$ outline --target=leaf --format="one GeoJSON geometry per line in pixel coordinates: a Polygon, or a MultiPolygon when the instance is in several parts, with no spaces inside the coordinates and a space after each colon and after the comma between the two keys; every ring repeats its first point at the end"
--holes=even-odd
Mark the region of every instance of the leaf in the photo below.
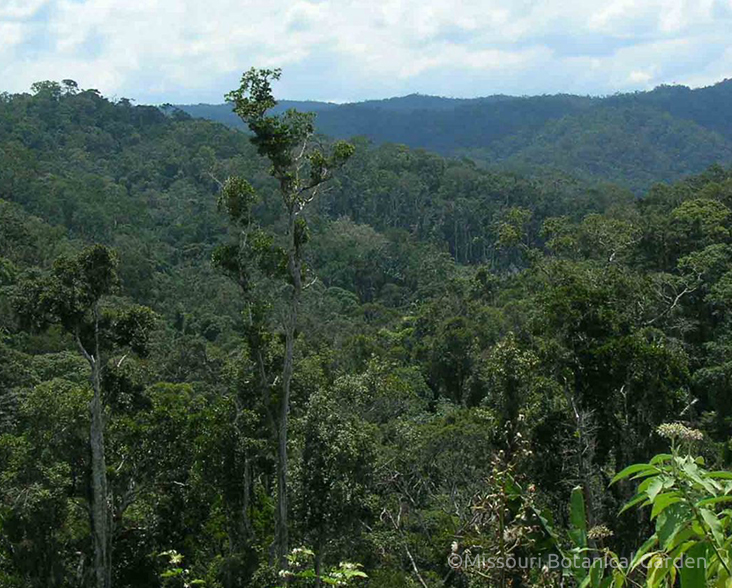
{"type": "Polygon", "coordinates": [[[589,578],[593,587],[596,588],[600,588],[604,570],[605,562],[603,558],[598,558],[593,561],[590,570],[589,578]]]}
{"type": "MultiPolygon", "coordinates": [[[[673,550],[686,542],[693,543],[698,540],[698,536],[695,532],[691,525],[686,525],[684,529],[675,534],[667,543],[665,547],[669,551],[673,550]],[[693,539],[693,541],[689,541],[689,539],[693,539]]],[[[683,552],[691,546],[689,545],[685,545],[679,548],[679,552],[683,552]]]]}
{"type": "Polygon", "coordinates": [[[529,507],[538,520],[543,531],[547,533],[560,551],[561,552],[560,542],[552,524],[550,512],[541,511],[534,507],[529,507]]]}
{"type": "Polygon", "coordinates": [[[701,561],[706,561],[707,549],[708,547],[706,543],[697,543],[686,552],[684,559],[680,565],[680,572],[681,588],[696,588],[705,585],[706,575],[706,569],[702,566],[695,565],[701,561]],[[691,560],[693,560],[693,564],[690,564],[691,560]],[[689,565],[685,565],[688,560],[689,565]]]}
{"type": "Polygon", "coordinates": [[[658,495],[653,502],[653,506],[651,514],[651,520],[655,519],[660,514],[669,506],[681,501],[681,498],[678,492],[674,491],[673,492],[669,492],[658,495]]]}
{"type": "Polygon", "coordinates": [[[650,571],[647,578],[647,586],[658,586],[673,567],[673,563],[661,552],[657,552],[651,558],[648,563],[647,567],[650,571]]]}
{"type": "MultiPolygon", "coordinates": [[[[618,514],[619,515],[641,502],[648,500],[646,495],[645,492],[638,494],[622,507],[618,514]]],[[[641,505],[645,506],[646,504],[641,505]]]]}
{"type": "Polygon", "coordinates": [[[724,538],[721,524],[715,513],[705,508],[701,508],[699,512],[704,521],[710,529],[715,540],[718,544],[722,544],[724,542],[724,538]]]}
{"type": "Polygon", "coordinates": [[[638,493],[645,492],[649,494],[648,499],[653,501],[653,497],[664,488],[671,488],[674,484],[674,479],[667,476],[655,475],[652,477],[648,477],[639,484],[638,485],[638,493]]]}
{"type": "Polygon", "coordinates": [[[662,512],[656,520],[656,533],[658,537],[660,545],[665,549],[673,539],[689,522],[690,513],[688,507],[682,503],[677,503],[669,506],[662,512]]]}
{"type": "Polygon", "coordinates": [[[652,555],[648,553],[658,542],[658,538],[656,534],[654,534],[643,544],[635,554],[633,558],[630,563],[629,570],[632,571],[643,561],[652,555]]]}
{"type": "Polygon", "coordinates": [[[670,454],[657,454],[650,460],[649,465],[656,465],[670,460],[673,456],[670,454]]]}
{"type": "Polygon", "coordinates": [[[613,582],[614,588],[622,588],[626,583],[626,575],[619,569],[613,570],[613,582]]]}
{"type": "Polygon", "coordinates": [[[664,484],[664,480],[660,477],[655,477],[650,483],[647,488],[646,492],[650,501],[653,503],[656,497],[663,488],[664,484]]]}
{"type": "Polygon", "coordinates": [[[712,471],[707,474],[708,477],[716,479],[721,479],[732,480],[732,472],[726,471],[712,471]]]}
{"type": "Polygon", "coordinates": [[[311,569],[307,569],[300,572],[297,572],[296,575],[298,578],[311,579],[316,577],[316,573],[315,571],[311,569]]]}
{"type": "Polygon", "coordinates": [[[719,497],[707,498],[699,501],[696,504],[697,507],[702,507],[719,503],[726,502],[732,502],[732,496],[717,496],[719,497]]]}
{"type": "Polygon", "coordinates": [[[661,473],[655,466],[648,464],[635,464],[625,468],[620,472],[611,480],[610,485],[612,485],[618,481],[628,477],[631,475],[639,472],[651,470],[655,473],[661,473]]]}
{"type": "Polygon", "coordinates": [[[583,548],[587,547],[587,537],[586,514],[583,490],[581,486],[576,486],[572,491],[570,501],[570,520],[572,528],[569,533],[576,546],[583,548]]]}
{"type": "Polygon", "coordinates": [[[346,574],[348,578],[353,577],[357,577],[366,578],[368,577],[366,573],[360,570],[349,570],[346,574]]]}
{"type": "Polygon", "coordinates": [[[703,472],[699,470],[698,466],[690,460],[685,460],[681,466],[683,471],[697,484],[706,490],[709,494],[716,495],[718,490],[720,489],[718,484],[713,479],[702,479],[703,472]]]}
{"type": "Polygon", "coordinates": [[[649,478],[660,475],[658,474],[660,473],[650,470],[645,470],[647,471],[640,472],[634,475],[629,479],[634,480],[638,480],[644,478],[649,478]]]}
{"type": "Polygon", "coordinates": [[[161,573],[161,577],[165,578],[172,577],[177,577],[183,574],[183,568],[174,568],[161,573]]]}

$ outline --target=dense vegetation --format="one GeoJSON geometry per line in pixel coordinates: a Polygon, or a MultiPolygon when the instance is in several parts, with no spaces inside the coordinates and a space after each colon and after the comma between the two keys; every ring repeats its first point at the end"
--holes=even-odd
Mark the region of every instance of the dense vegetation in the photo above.
{"type": "MultiPolygon", "coordinates": [[[[640,198],[612,184],[590,183],[548,170],[529,178],[406,147],[354,139],[354,155],[323,137],[311,137],[307,118],[268,117],[246,101],[236,104],[257,138],[177,111],[114,102],[68,82],[35,84],[32,93],[0,97],[0,585],[21,588],[104,585],[95,574],[99,530],[107,530],[112,586],[275,586],[289,579],[281,576],[280,427],[288,356],[292,358],[287,447],[287,533],[291,585],[355,583],[379,587],[557,586],[572,579],[594,586],[646,581],[642,568],[625,577],[538,566],[512,569],[466,565],[468,556],[522,557],[595,552],[628,559],[644,544],[648,556],[661,559],[680,546],[708,556],[715,581],[727,582],[730,485],[723,470],[731,463],[732,170],[718,166],[673,185],[656,185],[640,198]],[[290,209],[294,183],[279,148],[307,137],[324,155],[308,158],[308,179],[342,165],[316,197],[290,209]],[[639,497],[653,508],[616,513],[637,493],[630,475],[642,475],[639,497]],[[103,411],[103,485],[95,434],[95,406],[103,411]],[[292,288],[304,276],[293,323],[292,288]],[[108,497],[103,525],[98,510],[100,493],[108,497]]],[[[555,123],[568,135],[574,132],[566,120],[555,123]]],[[[628,105],[612,105],[615,119],[628,105]]]]}
{"type": "MultiPolygon", "coordinates": [[[[629,187],[639,193],[661,180],[669,181],[702,171],[711,164],[732,162],[732,79],[713,86],[692,90],[684,86],[662,86],[652,91],[595,98],[568,95],[525,97],[496,96],[467,100],[461,100],[414,95],[401,98],[341,105],[322,103],[283,103],[283,107],[293,106],[318,113],[318,128],[327,135],[341,138],[362,135],[378,143],[391,142],[435,151],[444,155],[466,155],[485,166],[510,168],[533,174],[538,165],[589,178],[603,178],[629,187]]],[[[193,116],[208,118],[239,128],[243,125],[227,104],[221,105],[188,105],[180,107],[193,116]]]]}

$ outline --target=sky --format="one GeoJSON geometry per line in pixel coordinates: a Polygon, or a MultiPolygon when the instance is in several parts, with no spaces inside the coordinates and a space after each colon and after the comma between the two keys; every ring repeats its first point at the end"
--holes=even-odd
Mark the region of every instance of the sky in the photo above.
{"type": "Polygon", "coordinates": [[[530,95],[562,92],[595,95],[650,89],[662,83],[704,86],[732,77],[732,0],[200,0],[0,0],[0,92],[26,92],[34,81],[72,79],[84,88],[96,88],[108,97],[125,97],[141,103],[222,103],[224,94],[238,85],[240,74],[250,67],[282,67],[283,75],[274,92],[281,98],[345,102],[418,93],[457,97],[474,97],[495,94],[530,95]]]}

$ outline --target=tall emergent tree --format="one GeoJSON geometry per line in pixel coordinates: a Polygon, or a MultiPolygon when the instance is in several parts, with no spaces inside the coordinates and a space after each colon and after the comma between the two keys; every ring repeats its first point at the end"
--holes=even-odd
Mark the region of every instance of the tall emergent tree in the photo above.
{"type": "Polygon", "coordinates": [[[91,502],[90,515],[94,555],[93,568],[96,588],[111,588],[112,582],[111,552],[113,531],[111,514],[113,500],[108,488],[104,436],[105,418],[102,385],[105,366],[104,356],[113,352],[115,348],[127,347],[136,353],[145,355],[148,337],[153,321],[153,312],[148,308],[134,305],[123,309],[102,306],[104,297],[114,292],[118,288],[117,255],[102,244],[84,248],[77,256],[62,256],[55,260],[51,273],[32,275],[21,281],[16,292],[15,305],[19,315],[29,328],[43,330],[56,323],[72,336],[79,351],[89,364],[93,396],[90,404],[91,502]]]}
{"type": "MultiPolygon", "coordinates": [[[[252,209],[255,199],[254,188],[243,178],[229,178],[222,185],[221,203],[232,221],[239,228],[237,244],[218,249],[214,256],[214,262],[236,280],[246,294],[251,286],[250,271],[260,270],[282,284],[277,296],[282,313],[279,326],[284,336],[284,353],[279,381],[279,392],[273,416],[277,440],[277,504],[275,526],[274,554],[279,568],[287,565],[288,543],[288,420],[291,385],[294,368],[294,354],[299,309],[307,277],[302,251],[308,239],[308,229],[304,211],[317,195],[320,188],[354,154],[354,147],[346,142],[337,142],[326,148],[314,141],[314,114],[289,110],[281,114],[268,113],[277,103],[272,94],[271,82],[280,78],[280,69],[252,69],[242,75],[240,87],[225,96],[238,116],[245,122],[252,133],[251,140],[259,153],[271,162],[269,173],[278,183],[285,229],[283,235],[269,235],[260,229],[253,229],[252,209]]],[[[269,383],[263,382],[264,392],[269,396],[269,383]]]]}

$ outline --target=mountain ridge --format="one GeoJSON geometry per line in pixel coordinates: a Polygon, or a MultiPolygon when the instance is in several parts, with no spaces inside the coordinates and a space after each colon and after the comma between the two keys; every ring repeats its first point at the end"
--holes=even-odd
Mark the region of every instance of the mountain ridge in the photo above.
{"type": "MultiPolygon", "coordinates": [[[[674,181],[686,175],[698,173],[713,163],[728,164],[732,159],[732,79],[726,79],[713,85],[695,89],[680,85],[662,85],[650,91],[622,93],[599,97],[564,94],[529,96],[496,95],[466,99],[412,94],[402,97],[343,104],[303,101],[281,101],[276,111],[294,108],[317,113],[316,125],[319,132],[337,138],[363,136],[375,143],[396,143],[429,150],[448,156],[466,156],[484,165],[517,168],[539,161],[544,165],[580,175],[598,175],[584,159],[583,137],[584,131],[597,134],[593,140],[597,145],[608,144],[608,153],[622,153],[635,150],[623,148],[648,142],[639,134],[649,127],[676,129],[667,133],[660,132],[653,143],[645,147],[655,152],[648,160],[660,162],[679,159],[679,143],[692,142],[697,146],[693,161],[653,166],[623,178],[624,184],[639,193],[657,181],[674,181]],[[637,113],[644,123],[635,127],[622,124],[613,128],[609,120],[617,109],[637,113]],[[580,127],[583,133],[571,136],[552,134],[563,126],[580,127]],[[572,160],[567,153],[577,154],[572,160]]],[[[227,104],[213,105],[198,104],[176,106],[191,116],[214,120],[235,128],[242,128],[242,124],[227,104]]],[[[600,179],[618,181],[617,174],[600,175],[600,179]]],[[[610,168],[615,161],[608,159],[599,168],[610,168]]]]}

